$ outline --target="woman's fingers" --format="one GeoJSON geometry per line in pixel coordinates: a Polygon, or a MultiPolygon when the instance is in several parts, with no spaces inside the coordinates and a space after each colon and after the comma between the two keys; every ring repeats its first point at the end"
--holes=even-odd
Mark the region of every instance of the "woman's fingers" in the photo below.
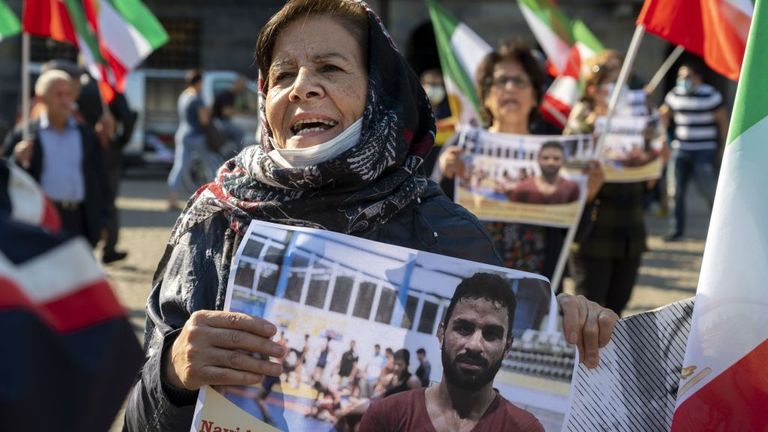
{"type": "Polygon", "coordinates": [[[582,360],[588,367],[593,368],[599,364],[599,349],[607,345],[610,340],[619,317],[616,313],[593,302],[580,295],[576,296],[561,293],[557,298],[563,312],[563,328],[568,342],[577,346],[582,360]]]}
{"type": "Polygon", "coordinates": [[[620,317],[612,310],[605,308],[603,308],[598,316],[598,323],[600,331],[599,340],[599,347],[602,348],[606,346],[610,341],[615,327],[620,317]]]}
{"type": "Polygon", "coordinates": [[[191,315],[171,347],[166,366],[166,378],[173,386],[194,390],[203,385],[232,384],[247,384],[258,381],[261,374],[279,375],[281,368],[279,364],[252,357],[250,353],[259,353],[266,359],[270,356],[282,356],[285,349],[270,339],[276,332],[275,326],[263,319],[239,313],[216,311],[197,311],[191,315]],[[247,381],[230,381],[239,376],[247,381]],[[222,370],[230,370],[234,372],[225,374],[222,370]]]}
{"type": "Polygon", "coordinates": [[[195,325],[203,325],[211,327],[241,330],[260,336],[270,338],[275,335],[277,329],[273,324],[263,319],[241,313],[234,312],[212,311],[203,310],[194,312],[189,319],[195,325]]]}
{"type": "Polygon", "coordinates": [[[214,366],[208,366],[200,371],[200,380],[201,384],[196,387],[198,388],[204,385],[252,385],[259,384],[263,379],[263,375],[251,373],[249,372],[214,366]]]}
{"type": "Polygon", "coordinates": [[[285,348],[270,339],[252,334],[242,330],[216,328],[212,328],[205,333],[205,337],[210,338],[209,343],[212,346],[228,349],[236,349],[277,357],[284,354],[285,348]]]}
{"type": "Polygon", "coordinates": [[[458,169],[457,165],[461,162],[460,160],[460,156],[462,149],[458,147],[452,147],[447,149],[440,155],[439,160],[439,165],[441,170],[444,177],[448,178],[452,178],[456,176],[458,169]]]}
{"type": "Polygon", "coordinates": [[[561,293],[557,298],[560,306],[563,312],[563,329],[565,333],[566,339],[570,344],[579,346],[581,340],[581,329],[586,318],[586,309],[580,307],[580,303],[577,298],[569,294],[561,293]]]}
{"type": "Polygon", "coordinates": [[[253,356],[246,352],[233,350],[217,349],[212,349],[209,354],[209,363],[214,366],[261,375],[279,376],[282,371],[281,364],[253,356]]]}
{"type": "Polygon", "coordinates": [[[588,310],[582,333],[582,360],[589,368],[593,368],[597,366],[599,361],[599,333],[598,316],[601,311],[587,305],[588,310]]]}

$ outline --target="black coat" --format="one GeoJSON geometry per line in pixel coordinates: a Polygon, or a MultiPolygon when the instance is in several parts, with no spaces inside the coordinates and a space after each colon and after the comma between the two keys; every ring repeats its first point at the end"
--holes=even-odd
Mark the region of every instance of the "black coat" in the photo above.
{"type": "MultiPolygon", "coordinates": [[[[81,141],[83,149],[82,168],[85,186],[84,210],[86,222],[86,238],[93,246],[100,240],[100,232],[111,216],[111,210],[109,204],[109,192],[106,177],[104,172],[102,151],[97,136],[85,125],[77,125],[81,135],[81,141]]],[[[32,139],[34,143],[33,155],[29,167],[24,169],[39,183],[44,169],[43,147],[40,142],[38,136],[39,124],[33,124],[32,129],[32,139]]],[[[21,130],[10,133],[6,138],[3,149],[4,156],[10,158],[16,145],[23,139],[21,130]]]]}
{"type": "MultiPolygon", "coordinates": [[[[165,352],[172,344],[192,312],[199,310],[219,310],[223,308],[230,266],[239,238],[229,226],[227,219],[219,212],[210,218],[189,228],[187,232],[180,235],[177,243],[168,246],[156,273],[147,306],[147,319],[145,333],[145,350],[147,359],[138,382],[129,396],[126,411],[124,431],[189,431],[198,392],[174,389],[160,379],[165,352]]],[[[380,242],[501,266],[501,261],[492,246],[490,238],[476,218],[465,209],[448,200],[436,184],[430,183],[428,190],[416,201],[365,237],[380,242]]]]}

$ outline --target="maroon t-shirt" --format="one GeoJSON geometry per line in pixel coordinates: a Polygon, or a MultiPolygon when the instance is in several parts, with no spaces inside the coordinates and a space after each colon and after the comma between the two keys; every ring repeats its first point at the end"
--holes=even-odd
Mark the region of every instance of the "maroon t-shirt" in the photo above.
{"type": "Polygon", "coordinates": [[[539,190],[534,177],[531,177],[518,184],[514,190],[509,193],[509,197],[510,201],[533,204],[564,204],[573,202],[578,200],[579,196],[579,186],[576,182],[562,178],[560,178],[560,183],[554,192],[549,195],[542,194],[539,190]]]}
{"type": "MultiPolygon", "coordinates": [[[[425,389],[412,390],[387,397],[372,404],[366,412],[361,421],[359,432],[437,432],[432,424],[426,406],[425,389]]],[[[522,432],[543,432],[544,428],[538,420],[530,413],[515,406],[497,393],[495,398],[483,416],[473,430],[479,432],[509,431],[522,432]]]]}

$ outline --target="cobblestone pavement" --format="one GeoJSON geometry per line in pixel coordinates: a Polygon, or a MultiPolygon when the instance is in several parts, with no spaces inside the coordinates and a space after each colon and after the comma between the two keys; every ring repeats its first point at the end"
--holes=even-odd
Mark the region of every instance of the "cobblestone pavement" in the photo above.
{"type": "MultiPolygon", "coordinates": [[[[128,170],[121,186],[122,190],[118,202],[122,225],[119,247],[130,253],[126,260],[107,266],[106,270],[123,305],[127,308],[138,337],[141,339],[145,315],[144,307],[155,268],[161,257],[172,226],[179,212],[167,211],[164,172],[150,169],[128,170]]],[[[667,220],[650,214],[646,219],[649,233],[649,252],[645,254],[638,281],[624,316],[659,307],[694,295],[698,279],[709,216],[704,203],[695,193],[694,188],[689,188],[691,193],[688,199],[688,223],[690,234],[681,242],[665,243],[661,237],[667,232],[667,220]]],[[[572,284],[566,279],[565,286],[566,292],[572,292],[572,284]]],[[[112,430],[119,430],[121,423],[119,418],[112,430]]]]}

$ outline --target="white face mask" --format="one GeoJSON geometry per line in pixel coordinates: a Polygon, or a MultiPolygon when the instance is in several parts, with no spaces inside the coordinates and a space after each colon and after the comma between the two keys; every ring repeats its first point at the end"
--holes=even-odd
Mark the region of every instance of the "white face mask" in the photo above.
{"type": "Polygon", "coordinates": [[[308,166],[312,166],[332,159],[349,149],[359,142],[362,129],[362,116],[339,135],[329,141],[311,147],[299,149],[273,149],[268,155],[276,163],[283,168],[304,168],[308,166]]]}
{"type": "Polygon", "coordinates": [[[430,101],[432,105],[437,105],[441,103],[444,99],[446,95],[445,89],[441,86],[437,85],[428,85],[424,87],[426,94],[430,101]]]}

